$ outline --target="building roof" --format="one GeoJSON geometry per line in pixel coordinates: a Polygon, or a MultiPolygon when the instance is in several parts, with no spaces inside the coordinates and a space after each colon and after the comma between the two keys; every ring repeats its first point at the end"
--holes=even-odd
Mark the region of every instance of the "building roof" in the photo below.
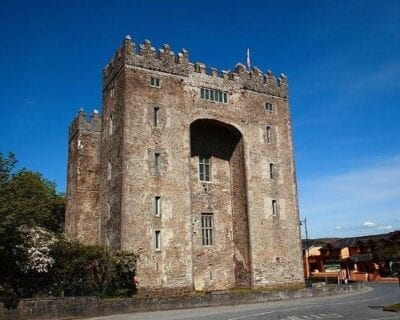
{"type": "Polygon", "coordinates": [[[313,246],[319,246],[323,249],[340,249],[348,247],[356,247],[366,245],[371,242],[387,241],[396,238],[400,237],[400,229],[389,233],[365,236],[344,238],[334,238],[312,239],[308,239],[308,246],[306,240],[302,239],[303,249],[309,248],[313,246]]]}
{"type": "Polygon", "coordinates": [[[369,262],[373,260],[372,254],[370,253],[362,253],[364,254],[359,254],[351,256],[349,259],[350,260],[354,262],[369,262]]]}

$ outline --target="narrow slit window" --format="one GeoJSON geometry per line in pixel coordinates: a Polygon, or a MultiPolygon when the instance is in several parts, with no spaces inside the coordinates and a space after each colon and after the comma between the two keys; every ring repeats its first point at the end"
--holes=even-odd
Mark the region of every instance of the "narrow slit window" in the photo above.
{"type": "Polygon", "coordinates": [[[160,171],[161,167],[161,157],[160,153],[155,153],[154,156],[154,166],[155,174],[158,175],[159,175],[161,170],[160,171]]]}
{"type": "Polygon", "coordinates": [[[109,117],[109,135],[112,135],[113,131],[113,117],[111,114],[109,117]]]}
{"type": "Polygon", "coordinates": [[[275,177],[275,167],[274,163],[270,163],[269,166],[269,173],[270,179],[274,179],[275,177]]]}
{"type": "Polygon", "coordinates": [[[161,198],[160,196],[156,196],[154,200],[154,214],[157,216],[161,216],[161,198]]]}
{"type": "Polygon", "coordinates": [[[112,166],[110,162],[108,162],[107,167],[107,181],[110,181],[111,180],[112,172],[112,166]]]}
{"type": "Polygon", "coordinates": [[[158,107],[154,107],[153,114],[153,123],[154,127],[158,127],[159,123],[159,112],[160,108],[158,107]]]}
{"type": "Polygon", "coordinates": [[[209,155],[200,155],[199,158],[199,180],[202,181],[209,181],[211,180],[210,177],[211,168],[210,157],[209,155]]]}
{"type": "Polygon", "coordinates": [[[266,139],[267,143],[271,143],[272,139],[271,141],[271,134],[272,130],[271,126],[267,126],[266,129],[266,139]]]}
{"type": "Polygon", "coordinates": [[[161,231],[159,230],[155,230],[154,237],[154,243],[155,249],[156,251],[160,251],[161,249],[161,231]]]}
{"type": "Polygon", "coordinates": [[[205,246],[210,246],[214,244],[214,227],[213,214],[211,213],[202,213],[201,216],[201,222],[202,240],[202,244],[205,246]]]}
{"type": "Polygon", "coordinates": [[[276,200],[272,200],[272,214],[273,216],[277,216],[278,210],[277,206],[277,202],[276,200]]]}
{"type": "Polygon", "coordinates": [[[110,202],[107,202],[107,218],[108,220],[111,216],[111,207],[110,202]]]}

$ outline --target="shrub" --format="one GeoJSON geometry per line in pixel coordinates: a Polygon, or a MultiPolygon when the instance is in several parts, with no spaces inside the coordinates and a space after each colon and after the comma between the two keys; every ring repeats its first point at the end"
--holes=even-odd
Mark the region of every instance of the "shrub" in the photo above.
{"type": "MultiPolygon", "coordinates": [[[[103,297],[132,296],[136,291],[134,279],[137,255],[131,252],[117,252],[111,255],[103,246],[87,246],[61,236],[56,241],[52,239],[51,250],[47,252],[47,247],[43,248],[43,243],[35,238],[39,248],[32,246],[21,246],[19,256],[24,256],[20,253],[26,253],[25,259],[20,258],[17,264],[20,267],[13,271],[14,277],[2,282],[0,286],[0,299],[8,307],[16,307],[17,298],[52,296],[77,296],[94,295],[103,297]]],[[[32,245],[31,237],[27,237],[27,243],[32,245]]],[[[45,235],[47,240],[49,236],[45,235]]]]}
{"type": "Polygon", "coordinates": [[[0,154],[0,301],[4,302],[7,307],[15,306],[18,299],[26,297],[75,295],[128,296],[135,293],[134,277],[136,265],[136,254],[124,252],[108,253],[104,247],[98,246],[86,246],[66,238],[62,234],[64,223],[65,199],[64,195],[57,192],[54,184],[46,179],[39,173],[24,169],[15,171],[16,159],[12,153],[6,155],[0,154]]]}
{"type": "Polygon", "coordinates": [[[76,242],[64,238],[56,244],[53,253],[55,263],[49,272],[52,274],[53,292],[58,295],[73,296],[91,295],[108,296],[128,296],[134,294],[136,290],[135,285],[133,280],[136,266],[136,254],[128,252],[117,252],[111,255],[103,246],[86,246],[76,242]]]}

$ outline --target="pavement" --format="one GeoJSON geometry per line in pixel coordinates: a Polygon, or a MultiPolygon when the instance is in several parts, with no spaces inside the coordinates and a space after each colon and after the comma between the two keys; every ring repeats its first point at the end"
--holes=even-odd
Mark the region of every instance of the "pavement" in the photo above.
{"type": "Polygon", "coordinates": [[[273,320],[277,319],[282,320],[304,320],[327,319],[372,320],[391,320],[400,319],[400,312],[396,313],[382,310],[384,306],[395,303],[400,303],[400,288],[398,284],[394,283],[367,283],[369,289],[360,293],[341,294],[336,296],[307,298],[274,302],[240,305],[178,310],[174,310],[127,314],[90,318],[92,320],[153,320],[157,319],[168,320],[180,320],[184,319],[193,320],[259,320],[266,319],[273,320]]]}

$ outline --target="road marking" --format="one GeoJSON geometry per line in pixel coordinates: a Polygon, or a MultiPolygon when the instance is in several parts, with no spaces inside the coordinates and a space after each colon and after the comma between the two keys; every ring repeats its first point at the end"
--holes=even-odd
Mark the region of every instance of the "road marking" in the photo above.
{"type": "MultiPolygon", "coordinates": [[[[281,309],[274,310],[253,314],[243,315],[243,316],[226,319],[229,320],[238,320],[256,317],[273,313],[291,311],[299,310],[309,308],[326,306],[333,305],[338,305],[349,304],[366,302],[378,300],[382,299],[380,298],[371,298],[373,299],[368,299],[352,301],[339,302],[335,303],[319,304],[314,304],[302,307],[293,308],[281,309]]],[[[372,320],[395,319],[400,319],[400,316],[393,317],[378,319],[365,319],[368,320],[372,320]]],[[[308,320],[311,318],[307,318],[309,319],[302,317],[304,318],[285,318],[288,320],[308,320]]],[[[313,318],[310,319],[330,319],[328,318],[317,318],[316,315],[311,315],[315,317],[313,318]]],[[[337,319],[343,316],[337,315],[335,314],[337,319]]],[[[293,316],[291,317],[295,317],[297,316],[293,316]]]]}
{"type": "Polygon", "coordinates": [[[373,299],[369,299],[354,301],[348,301],[344,302],[332,303],[335,304],[339,305],[346,304],[350,304],[355,303],[366,302],[378,300],[382,299],[380,298],[371,298],[373,299]]]}
{"type": "Polygon", "coordinates": [[[255,314],[246,315],[238,317],[230,318],[226,320],[238,320],[243,319],[265,315],[278,312],[293,311],[303,309],[311,308],[319,305],[308,305],[308,306],[292,308],[281,309],[277,310],[273,310],[255,314]]]}
{"type": "Polygon", "coordinates": [[[288,316],[287,318],[281,319],[284,320],[303,320],[322,319],[334,319],[341,318],[344,316],[337,314],[333,314],[314,314],[302,316],[288,316]]]}
{"type": "Polygon", "coordinates": [[[389,317],[380,318],[376,318],[364,319],[367,320],[378,320],[393,319],[400,319],[400,314],[399,316],[389,317]]]}

